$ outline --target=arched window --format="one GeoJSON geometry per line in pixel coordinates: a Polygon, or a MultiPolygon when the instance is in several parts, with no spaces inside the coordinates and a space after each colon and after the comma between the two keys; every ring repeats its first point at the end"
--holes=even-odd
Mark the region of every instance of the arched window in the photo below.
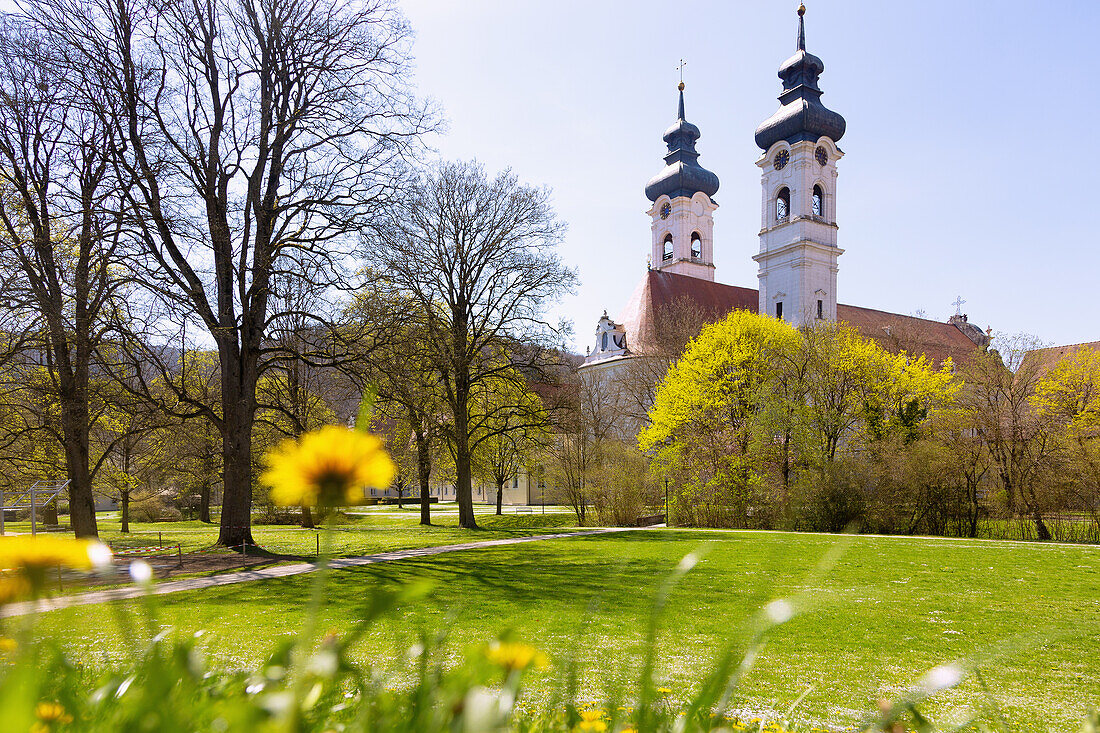
{"type": "Polygon", "coordinates": [[[702,244],[701,237],[698,232],[693,232],[691,238],[691,259],[701,259],[702,253],[702,244]]]}
{"type": "Polygon", "coordinates": [[[824,215],[824,195],[821,186],[815,185],[813,189],[812,198],[812,212],[814,216],[823,217],[824,215]]]}
{"type": "Polygon", "coordinates": [[[671,261],[673,257],[673,239],[671,234],[668,234],[664,240],[662,261],[671,261]]]}
{"type": "Polygon", "coordinates": [[[607,332],[603,332],[601,339],[601,350],[605,351],[608,350],[608,336],[607,332]]]}
{"type": "Polygon", "coordinates": [[[788,221],[790,208],[790,191],[786,188],[782,188],[779,192],[776,198],[775,207],[776,223],[788,221]]]}

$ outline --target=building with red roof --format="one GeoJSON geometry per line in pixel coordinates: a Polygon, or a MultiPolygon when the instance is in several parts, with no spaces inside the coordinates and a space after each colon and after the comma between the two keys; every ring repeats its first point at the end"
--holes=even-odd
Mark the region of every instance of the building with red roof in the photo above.
{"type": "Polygon", "coordinates": [[[844,252],[837,245],[836,201],[837,164],[844,154],[837,144],[847,128],[843,117],[822,105],[818,80],[824,69],[822,60],[806,51],[804,7],[800,7],[796,51],[778,71],[783,83],[779,110],[757,128],[755,140],[764,153],[756,163],[762,172],[760,249],[753,259],[759,264],[758,289],[723,284],[715,280],[713,212],[719,207],[714,197],[720,187],[718,177],[700,165],[696,142],[702,136],[698,127],[686,120],[683,82],[679,84],[678,118],[662,137],[668,146],[664,167],[646,186],[652,235],[649,268],[616,321],[604,313],[597,325],[595,347],[588,352],[582,370],[602,371],[643,355],[660,352],[671,323],[687,321],[694,332],[738,309],[774,316],[802,326],[818,320],[846,323],[893,352],[923,354],[940,363],[949,358],[957,362],[989,346],[989,329],[983,331],[960,313],[942,322],[837,302],[838,259],[844,252]]]}

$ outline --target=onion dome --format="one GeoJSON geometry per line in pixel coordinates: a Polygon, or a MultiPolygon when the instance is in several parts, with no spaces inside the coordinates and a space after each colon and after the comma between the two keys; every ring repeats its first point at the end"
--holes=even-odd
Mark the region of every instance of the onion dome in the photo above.
{"type": "Polygon", "coordinates": [[[699,191],[712,198],[719,188],[719,179],[715,174],[701,167],[698,163],[699,154],[694,147],[701,134],[698,127],[686,121],[684,109],[684,85],[682,81],[679,86],[679,100],[677,121],[665,132],[663,139],[668,148],[668,152],[664,157],[666,167],[646,184],[645,193],[648,199],[654,202],[663,195],[675,198],[682,196],[690,197],[699,191]]]}
{"type": "Polygon", "coordinates": [[[834,143],[840,140],[846,130],[846,122],[841,115],[826,108],[820,102],[822,91],[818,85],[818,78],[825,69],[821,59],[805,50],[804,5],[798,9],[799,27],[796,53],[782,64],[778,74],[783,82],[783,92],[778,98],[781,103],[780,109],[756,129],[755,138],[757,145],[766,151],[780,139],[792,143],[804,141],[815,141],[824,136],[830,138],[834,143]]]}

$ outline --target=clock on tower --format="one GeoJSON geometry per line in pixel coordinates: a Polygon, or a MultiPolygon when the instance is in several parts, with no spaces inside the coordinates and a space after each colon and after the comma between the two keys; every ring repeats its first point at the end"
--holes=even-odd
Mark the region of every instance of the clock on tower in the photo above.
{"type": "Polygon", "coordinates": [[[836,215],[837,163],[843,155],[837,144],[845,133],[845,118],[821,104],[822,91],[817,83],[825,67],[820,58],[806,51],[804,5],[799,8],[796,52],[780,66],[779,75],[783,82],[779,109],[756,130],[755,140],[764,153],[757,163],[761,170],[762,198],[762,219],[759,253],[753,257],[759,264],[759,311],[800,325],[819,320],[836,320],[838,256],[836,215]]]}

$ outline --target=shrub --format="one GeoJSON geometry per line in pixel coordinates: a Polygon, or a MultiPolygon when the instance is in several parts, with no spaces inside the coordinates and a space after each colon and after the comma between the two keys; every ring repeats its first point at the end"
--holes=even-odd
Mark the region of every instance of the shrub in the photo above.
{"type": "Polygon", "coordinates": [[[132,502],[130,506],[130,521],[142,523],[152,523],[160,521],[182,521],[182,513],[173,506],[166,504],[160,497],[151,497],[138,501],[132,502]]]}
{"type": "Polygon", "coordinates": [[[621,443],[609,443],[604,448],[601,465],[594,471],[590,481],[589,494],[598,524],[609,526],[634,526],[640,517],[649,513],[650,509],[663,502],[663,495],[654,476],[650,473],[646,456],[632,446],[621,443]]]}
{"type": "Polygon", "coordinates": [[[858,531],[867,525],[868,487],[869,478],[863,463],[855,461],[838,460],[817,471],[808,471],[799,477],[795,486],[796,503],[794,512],[796,528],[808,531],[840,532],[853,527],[858,531]]]}

